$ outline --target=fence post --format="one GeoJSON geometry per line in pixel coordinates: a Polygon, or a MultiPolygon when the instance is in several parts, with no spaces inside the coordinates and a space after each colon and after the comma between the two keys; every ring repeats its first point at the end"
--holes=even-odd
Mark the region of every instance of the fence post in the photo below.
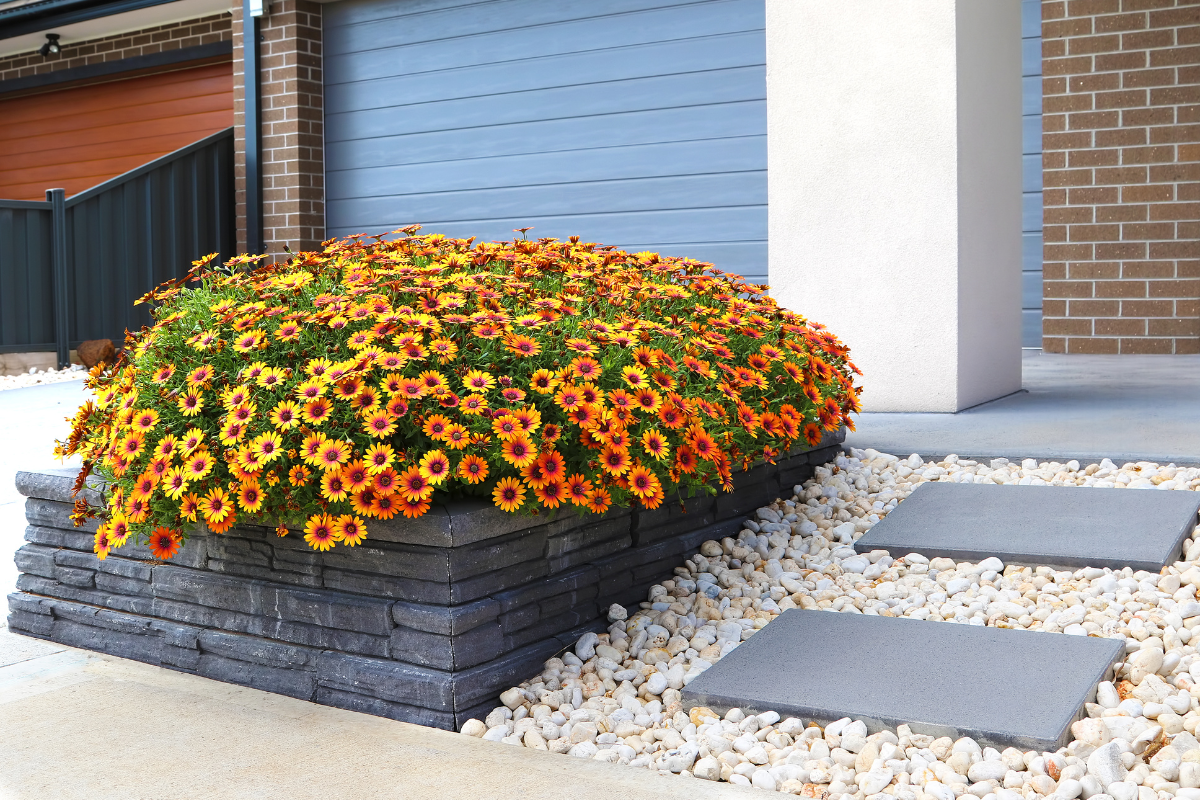
{"type": "Polygon", "coordinates": [[[65,198],[65,190],[60,188],[46,190],[46,199],[51,205],[52,233],[51,247],[53,270],[54,310],[55,334],[58,368],[62,369],[70,365],[69,318],[69,299],[67,257],[67,240],[65,198]]]}

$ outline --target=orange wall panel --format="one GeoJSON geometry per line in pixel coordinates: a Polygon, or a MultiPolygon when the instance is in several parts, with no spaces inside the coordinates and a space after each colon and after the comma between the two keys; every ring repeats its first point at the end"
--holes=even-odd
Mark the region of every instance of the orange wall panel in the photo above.
{"type": "Polygon", "coordinates": [[[233,79],[231,63],[225,62],[20,97],[0,102],[0,199],[43,200],[46,188],[64,188],[68,197],[233,125],[233,79]]]}

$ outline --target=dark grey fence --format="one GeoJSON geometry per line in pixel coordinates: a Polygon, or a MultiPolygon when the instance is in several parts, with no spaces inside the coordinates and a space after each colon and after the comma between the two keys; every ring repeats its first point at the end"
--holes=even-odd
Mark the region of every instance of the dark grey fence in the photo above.
{"type": "Polygon", "coordinates": [[[48,190],[46,202],[0,200],[0,352],[57,351],[60,365],[65,364],[70,349],[87,339],[110,338],[120,346],[126,330],[135,330],[151,322],[146,306],[134,307],[133,302],[152,287],[185,274],[194,259],[215,251],[225,260],[233,256],[236,248],[233,131],[229,128],[67,199],[61,189],[48,190]]]}

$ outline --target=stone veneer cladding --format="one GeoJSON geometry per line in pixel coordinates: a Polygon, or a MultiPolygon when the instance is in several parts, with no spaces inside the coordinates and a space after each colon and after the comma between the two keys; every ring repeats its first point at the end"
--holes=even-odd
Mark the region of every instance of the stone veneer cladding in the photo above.
{"type": "Polygon", "coordinates": [[[706,540],[736,535],[747,515],[813,475],[814,467],[836,457],[845,431],[827,438],[820,448],[735,475],[735,492],[688,499],[685,513],[676,502],[653,511],[615,510],[603,516],[579,516],[571,510],[540,520],[508,515],[481,503],[438,507],[418,520],[375,521],[365,544],[321,553],[310,550],[298,535],[280,538],[269,528],[238,527],[223,535],[195,534],[169,564],[155,561],[144,546],[127,546],[100,562],[91,551],[95,521],[78,530],[69,523],[71,476],[67,473],[19,473],[18,488],[28,496],[26,543],[17,553],[18,591],[10,596],[8,624],[14,631],[343,708],[450,729],[493,708],[499,692],[537,673],[545,659],[570,646],[584,630],[600,630],[610,604],[632,605],[644,599],[647,587],[667,576],[706,540]]]}

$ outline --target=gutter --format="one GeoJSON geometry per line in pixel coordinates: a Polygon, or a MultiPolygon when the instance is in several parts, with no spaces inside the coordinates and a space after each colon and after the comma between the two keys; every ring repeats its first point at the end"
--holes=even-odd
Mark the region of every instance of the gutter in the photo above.
{"type": "Polygon", "coordinates": [[[0,6],[0,39],[10,38],[98,18],[164,4],[175,0],[36,0],[19,6],[0,6]]]}
{"type": "Polygon", "coordinates": [[[246,218],[246,253],[257,254],[264,252],[261,159],[261,105],[259,44],[261,40],[259,28],[259,19],[266,12],[264,0],[243,0],[243,71],[245,138],[246,218]]]}

